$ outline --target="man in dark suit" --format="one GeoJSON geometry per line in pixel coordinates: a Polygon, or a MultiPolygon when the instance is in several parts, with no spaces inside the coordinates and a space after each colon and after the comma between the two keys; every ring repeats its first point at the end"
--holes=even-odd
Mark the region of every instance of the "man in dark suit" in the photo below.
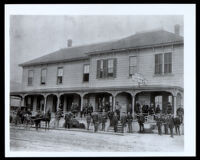
{"type": "Polygon", "coordinates": [[[170,130],[170,135],[173,139],[173,135],[174,123],[174,119],[172,115],[170,114],[169,113],[168,123],[170,130]]]}
{"type": "Polygon", "coordinates": [[[161,130],[162,124],[162,119],[160,114],[158,114],[156,118],[156,123],[158,130],[158,135],[162,135],[162,128],[161,130]]]}
{"type": "Polygon", "coordinates": [[[105,125],[107,121],[107,114],[103,108],[102,117],[102,131],[105,131],[105,125]]]}
{"type": "Polygon", "coordinates": [[[121,120],[122,128],[122,133],[124,133],[124,129],[126,125],[127,121],[127,117],[125,112],[124,111],[121,115],[120,122],[121,120]]]}
{"type": "Polygon", "coordinates": [[[87,124],[87,130],[89,130],[90,122],[91,124],[91,119],[92,119],[90,114],[87,114],[86,118],[87,124]]]}
{"type": "Polygon", "coordinates": [[[172,106],[170,102],[168,102],[167,109],[167,114],[172,114],[172,106]]]}
{"type": "Polygon", "coordinates": [[[97,112],[93,112],[92,114],[92,118],[94,126],[94,132],[97,132],[98,130],[99,116],[97,112]]]}
{"type": "Polygon", "coordinates": [[[128,127],[129,133],[132,133],[132,124],[133,118],[130,112],[129,111],[127,117],[128,127]]]}
{"type": "Polygon", "coordinates": [[[112,122],[114,127],[114,132],[117,132],[118,118],[118,116],[116,112],[114,112],[114,114],[112,118],[112,122]]]}
{"type": "Polygon", "coordinates": [[[156,114],[159,114],[161,110],[160,111],[160,106],[158,104],[155,111],[156,114]]]}
{"type": "Polygon", "coordinates": [[[139,113],[138,117],[138,121],[140,129],[139,132],[141,132],[139,133],[144,132],[144,126],[145,118],[143,114],[141,113],[139,113]]]}
{"type": "Polygon", "coordinates": [[[71,127],[71,118],[72,118],[71,114],[67,113],[66,112],[64,119],[65,117],[65,128],[66,128],[70,129],[71,127]]]}

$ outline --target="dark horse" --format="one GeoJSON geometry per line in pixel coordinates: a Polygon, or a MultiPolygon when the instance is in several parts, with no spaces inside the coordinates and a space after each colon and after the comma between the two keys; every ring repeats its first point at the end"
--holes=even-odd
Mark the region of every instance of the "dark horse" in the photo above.
{"type": "Polygon", "coordinates": [[[36,129],[37,131],[39,127],[40,129],[40,125],[41,121],[44,121],[45,123],[45,132],[47,128],[49,131],[49,126],[51,118],[51,114],[49,110],[47,113],[46,111],[46,113],[39,116],[34,117],[34,121],[36,129]]]}

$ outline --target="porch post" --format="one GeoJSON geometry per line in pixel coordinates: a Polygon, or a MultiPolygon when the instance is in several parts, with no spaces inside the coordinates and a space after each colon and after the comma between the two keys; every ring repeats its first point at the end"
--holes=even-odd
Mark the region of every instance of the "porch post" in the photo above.
{"type": "Polygon", "coordinates": [[[115,105],[115,101],[116,95],[114,93],[113,98],[113,102],[112,111],[115,111],[116,109],[115,105]]]}
{"type": "Polygon", "coordinates": [[[46,105],[47,97],[48,96],[44,95],[44,113],[46,113],[46,105]]]}
{"type": "Polygon", "coordinates": [[[135,113],[134,115],[135,105],[135,97],[136,93],[133,93],[132,96],[132,115],[134,119],[135,113]]]}
{"type": "Polygon", "coordinates": [[[24,106],[25,97],[22,96],[21,100],[20,107],[24,106]]]}
{"type": "Polygon", "coordinates": [[[57,105],[56,109],[58,109],[55,111],[58,111],[59,106],[60,102],[60,95],[57,95],[57,105]]]}
{"type": "Polygon", "coordinates": [[[83,97],[85,96],[81,95],[80,94],[81,100],[81,112],[83,109],[83,97]]]}
{"type": "Polygon", "coordinates": [[[63,95],[64,99],[63,110],[63,112],[66,112],[67,102],[66,95],[63,95]]]}
{"type": "MultiPolygon", "coordinates": [[[[33,111],[36,112],[37,110],[37,96],[33,96],[33,111]]],[[[32,98],[32,97],[31,96],[31,98],[32,98]]]]}
{"type": "Polygon", "coordinates": [[[176,110],[177,106],[176,101],[176,96],[174,96],[174,116],[176,116],[176,112],[177,108],[176,110]]]}

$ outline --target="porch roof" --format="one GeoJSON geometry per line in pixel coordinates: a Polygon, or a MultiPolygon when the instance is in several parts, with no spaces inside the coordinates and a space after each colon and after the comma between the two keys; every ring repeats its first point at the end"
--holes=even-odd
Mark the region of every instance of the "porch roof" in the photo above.
{"type": "Polygon", "coordinates": [[[51,93],[86,93],[84,92],[91,93],[103,92],[116,91],[152,91],[165,91],[169,89],[177,89],[181,91],[183,91],[183,88],[178,86],[169,86],[151,85],[141,86],[140,87],[136,86],[121,86],[103,87],[85,87],[67,88],[55,88],[41,89],[37,89],[28,91],[24,91],[10,92],[10,95],[25,94],[34,94],[51,93]]]}

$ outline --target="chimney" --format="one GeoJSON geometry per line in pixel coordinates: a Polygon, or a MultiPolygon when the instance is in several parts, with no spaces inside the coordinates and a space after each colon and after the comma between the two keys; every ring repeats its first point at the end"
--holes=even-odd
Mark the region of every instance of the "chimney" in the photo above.
{"type": "Polygon", "coordinates": [[[174,33],[178,35],[180,35],[180,25],[178,24],[177,23],[174,27],[174,33]]]}
{"type": "Polygon", "coordinates": [[[72,39],[69,39],[67,42],[68,47],[72,47],[72,39]]]}

